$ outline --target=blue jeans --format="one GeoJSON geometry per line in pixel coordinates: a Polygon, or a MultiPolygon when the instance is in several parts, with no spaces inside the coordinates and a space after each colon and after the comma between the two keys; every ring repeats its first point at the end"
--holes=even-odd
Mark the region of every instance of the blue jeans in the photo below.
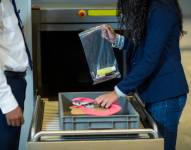
{"type": "Polygon", "coordinates": [[[164,139],[164,150],[175,150],[176,148],[176,142],[178,126],[180,117],[183,109],[185,105],[187,96],[185,95],[177,97],[168,99],[167,99],[163,101],[154,103],[146,104],[146,107],[148,111],[156,122],[158,126],[159,131],[163,137],[164,139]]]}

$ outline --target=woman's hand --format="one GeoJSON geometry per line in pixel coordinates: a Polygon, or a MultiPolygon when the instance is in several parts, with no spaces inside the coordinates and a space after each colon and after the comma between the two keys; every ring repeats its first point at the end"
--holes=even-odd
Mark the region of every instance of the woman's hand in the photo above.
{"type": "Polygon", "coordinates": [[[109,108],[113,103],[118,101],[118,96],[115,92],[115,91],[111,92],[110,92],[106,94],[100,96],[95,99],[95,103],[100,105],[100,106],[105,108],[109,108]]]}
{"type": "Polygon", "coordinates": [[[102,37],[109,41],[110,43],[114,43],[116,38],[116,34],[112,27],[109,25],[106,24],[102,25],[102,29],[101,27],[102,31],[102,37]]]}

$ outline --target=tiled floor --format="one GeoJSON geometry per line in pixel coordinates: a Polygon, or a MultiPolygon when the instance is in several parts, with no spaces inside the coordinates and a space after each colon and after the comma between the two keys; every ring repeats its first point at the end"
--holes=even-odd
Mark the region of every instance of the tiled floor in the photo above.
{"type": "MultiPolygon", "coordinates": [[[[187,103],[183,112],[182,116],[180,120],[179,131],[177,145],[177,150],[191,150],[191,94],[190,92],[187,99],[187,103]]],[[[189,51],[187,50],[182,52],[182,62],[184,66],[185,71],[187,79],[190,89],[191,91],[191,50],[189,51]]]]}
{"type": "Polygon", "coordinates": [[[177,150],[191,150],[191,19],[188,19],[184,21],[185,23],[184,25],[185,29],[188,33],[181,41],[181,46],[183,50],[182,53],[182,61],[186,75],[188,83],[190,88],[190,92],[187,99],[187,103],[183,112],[182,116],[180,120],[179,130],[177,144],[177,150]]]}
{"type": "Polygon", "coordinates": [[[185,31],[188,33],[186,34],[181,38],[180,43],[180,47],[183,49],[188,49],[186,50],[191,49],[191,17],[190,19],[188,18],[183,20],[184,26],[184,31],[185,31]]]}

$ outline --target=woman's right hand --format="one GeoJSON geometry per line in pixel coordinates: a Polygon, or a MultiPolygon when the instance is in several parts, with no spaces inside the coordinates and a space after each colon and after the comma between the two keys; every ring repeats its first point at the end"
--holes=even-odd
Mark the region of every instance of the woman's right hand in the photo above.
{"type": "Polygon", "coordinates": [[[102,29],[101,27],[102,31],[102,37],[109,41],[110,43],[114,43],[116,39],[116,34],[112,27],[109,25],[106,24],[102,25],[102,29]]]}

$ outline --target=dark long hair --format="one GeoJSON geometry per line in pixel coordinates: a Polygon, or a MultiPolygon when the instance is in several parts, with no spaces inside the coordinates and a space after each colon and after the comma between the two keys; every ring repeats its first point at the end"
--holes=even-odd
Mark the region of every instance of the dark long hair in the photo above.
{"type": "MultiPolygon", "coordinates": [[[[124,30],[124,34],[128,39],[134,43],[139,44],[140,44],[143,39],[144,39],[146,31],[147,20],[149,12],[150,1],[155,1],[153,0],[118,0],[119,20],[121,29],[124,30]]],[[[163,5],[169,5],[169,7],[174,7],[176,11],[178,19],[179,19],[180,27],[180,32],[182,36],[184,32],[182,24],[182,13],[179,5],[177,0],[154,0],[159,2],[163,5]]]]}

